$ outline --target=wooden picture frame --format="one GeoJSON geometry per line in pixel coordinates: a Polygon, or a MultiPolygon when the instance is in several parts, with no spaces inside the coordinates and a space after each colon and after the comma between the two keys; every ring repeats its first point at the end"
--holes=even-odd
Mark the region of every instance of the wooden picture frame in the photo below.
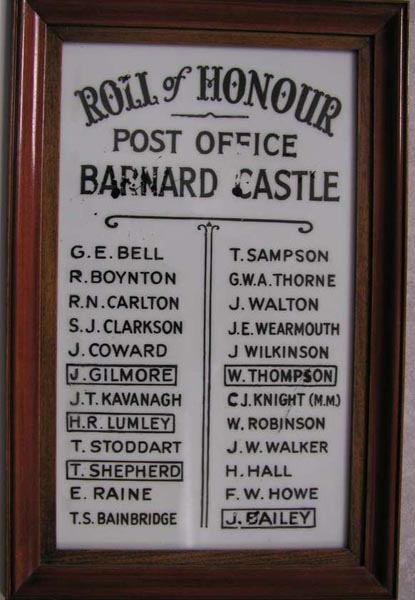
{"type": "Polygon", "coordinates": [[[8,442],[7,598],[130,600],[134,598],[225,598],[298,600],[396,598],[402,398],[405,258],[405,133],[407,5],[401,1],[382,2],[343,0],[198,0],[190,3],[184,0],[15,0],[10,173],[8,325],[8,442]],[[343,549],[271,551],[119,551],[57,550],[55,540],[55,445],[57,213],[59,138],[60,65],[62,44],[68,41],[191,44],[223,45],[352,50],[356,53],[358,69],[357,112],[357,205],[352,437],[348,545],[343,549]]]}

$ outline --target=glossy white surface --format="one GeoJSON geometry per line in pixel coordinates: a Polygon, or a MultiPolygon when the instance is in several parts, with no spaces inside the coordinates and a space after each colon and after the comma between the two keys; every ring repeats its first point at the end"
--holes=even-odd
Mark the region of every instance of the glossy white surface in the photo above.
{"type": "Polygon", "coordinates": [[[64,44],[63,63],[61,156],[59,218],[57,541],[60,548],[303,548],[342,547],[345,543],[348,474],[354,214],[354,53],[200,47],[112,46],[64,44]],[[158,403],[145,407],[142,393],[157,395],[158,403]],[[156,194],[149,189],[148,176],[154,177],[156,194]],[[213,87],[206,85],[220,64],[213,87]],[[301,94],[310,89],[301,111],[301,94]]]}

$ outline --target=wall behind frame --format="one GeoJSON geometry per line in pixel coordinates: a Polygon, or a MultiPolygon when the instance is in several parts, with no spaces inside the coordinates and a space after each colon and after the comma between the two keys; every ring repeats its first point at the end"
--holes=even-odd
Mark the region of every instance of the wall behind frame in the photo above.
{"type": "MultiPolygon", "coordinates": [[[[409,117],[408,196],[409,200],[408,213],[408,281],[407,328],[405,399],[403,465],[403,481],[402,492],[399,595],[399,600],[413,600],[415,595],[415,571],[413,567],[415,563],[415,454],[413,450],[413,441],[415,437],[415,0],[410,0],[411,15],[410,22],[409,99],[409,117]]],[[[5,477],[4,458],[4,358],[5,344],[4,335],[5,313],[4,309],[5,303],[6,195],[7,186],[8,106],[10,52],[11,32],[11,10],[12,0],[0,0],[0,229],[0,600],[4,600],[4,481],[5,477]]]]}
{"type": "Polygon", "coordinates": [[[415,0],[410,0],[409,60],[409,78],[408,99],[409,111],[408,134],[408,243],[407,270],[407,310],[405,402],[404,425],[403,466],[403,476],[401,508],[400,577],[399,581],[400,587],[399,600],[412,600],[415,596],[415,573],[413,567],[415,560],[415,455],[413,451],[413,447],[415,436],[415,0]]]}

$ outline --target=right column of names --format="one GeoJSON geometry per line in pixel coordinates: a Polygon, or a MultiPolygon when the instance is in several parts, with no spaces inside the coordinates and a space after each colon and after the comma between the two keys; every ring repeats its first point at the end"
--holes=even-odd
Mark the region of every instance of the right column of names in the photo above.
{"type": "Polygon", "coordinates": [[[260,245],[254,241],[268,237],[262,224],[256,226],[256,235],[247,242],[227,248],[227,294],[220,297],[222,301],[226,300],[226,344],[222,345],[224,396],[222,403],[223,451],[224,455],[221,529],[308,529],[320,526],[330,505],[330,480],[334,462],[343,449],[343,440],[336,440],[337,432],[347,430],[347,419],[339,430],[339,418],[349,417],[343,405],[342,387],[339,383],[339,354],[346,347],[340,320],[333,319],[338,309],[338,277],[330,248],[313,244],[282,247],[260,245]]]}

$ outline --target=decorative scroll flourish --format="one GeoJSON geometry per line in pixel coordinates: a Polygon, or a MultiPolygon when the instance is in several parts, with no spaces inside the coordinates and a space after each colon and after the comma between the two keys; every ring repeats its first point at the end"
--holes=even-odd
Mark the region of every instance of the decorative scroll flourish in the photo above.
{"type": "Polygon", "coordinates": [[[210,429],[211,399],[211,346],[212,336],[211,332],[212,324],[212,293],[213,271],[213,232],[220,227],[209,222],[205,224],[198,224],[197,230],[204,230],[204,306],[203,310],[204,314],[203,319],[203,389],[202,412],[202,451],[201,474],[201,506],[200,527],[204,528],[208,528],[209,506],[210,429]]]}
{"type": "Polygon", "coordinates": [[[228,222],[251,223],[278,224],[283,224],[297,226],[299,233],[306,234],[310,233],[313,229],[313,225],[310,221],[302,220],[272,219],[241,218],[221,217],[176,216],[134,215],[111,215],[105,218],[105,225],[110,228],[117,228],[119,225],[119,221],[126,219],[151,220],[176,220],[181,221],[186,220],[193,221],[228,222]]]}
{"type": "Polygon", "coordinates": [[[193,118],[203,118],[212,117],[216,119],[248,119],[251,117],[248,115],[219,115],[212,112],[207,112],[205,113],[198,113],[190,114],[175,113],[171,114],[172,117],[193,118]]]}

